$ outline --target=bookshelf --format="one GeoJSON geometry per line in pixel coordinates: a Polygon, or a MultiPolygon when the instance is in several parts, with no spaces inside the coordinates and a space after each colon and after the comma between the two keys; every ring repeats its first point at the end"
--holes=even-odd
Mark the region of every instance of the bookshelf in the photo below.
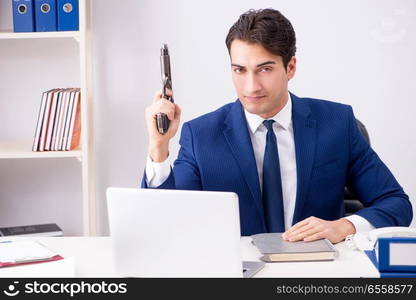
{"type": "Polygon", "coordinates": [[[46,38],[50,39],[61,38],[73,38],[78,41],[80,41],[80,32],[76,31],[72,31],[50,32],[21,32],[17,33],[6,31],[8,32],[0,32],[0,39],[42,39],[46,38]]]}
{"type": "MultiPolygon", "coordinates": [[[[49,158],[68,159],[77,159],[81,165],[82,189],[82,227],[84,236],[92,236],[96,235],[96,210],[95,187],[95,163],[94,150],[93,127],[93,100],[92,77],[92,66],[91,53],[92,49],[91,40],[91,0],[79,0],[79,31],[43,32],[16,33],[8,31],[0,32],[0,43],[7,43],[8,40],[23,39],[71,39],[78,45],[79,65],[80,72],[79,77],[81,96],[81,138],[79,148],[71,151],[55,151],[33,152],[32,147],[33,140],[0,141],[0,159],[45,159],[49,158]]],[[[39,93],[39,102],[41,96],[39,93]]]]}

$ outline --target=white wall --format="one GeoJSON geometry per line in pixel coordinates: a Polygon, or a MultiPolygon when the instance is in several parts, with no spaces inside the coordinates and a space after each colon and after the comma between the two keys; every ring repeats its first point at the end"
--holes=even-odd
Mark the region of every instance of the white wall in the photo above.
{"type": "MultiPolygon", "coordinates": [[[[105,200],[105,189],[109,186],[138,186],[145,164],[147,141],[144,117],[144,110],[156,90],[160,88],[159,48],[163,42],[168,42],[171,51],[173,86],[176,101],[183,109],[182,120],[186,121],[236,99],[231,81],[228,56],[224,40],[229,28],[241,13],[251,8],[272,7],[279,10],[291,20],[297,35],[298,72],[289,89],[297,95],[327,99],[352,105],[356,115],[368,127],[373,147],[395,175],[416,206],[416,187],[412,176],[416,168],[416,134],[412,116],[416,113],[416,102],[412,101],[416,92],[416,3],[412,0],[332,1],[328,0],[312,1],[289,0],[273,1],[246,1],[125,0],[119,1],[95,0],[93,4],[95,111],[99,233],[108,234],[105,200]]],[[[19,135],[31,137],[39,99],[39,91],[54,85],[70,85],[77,72],[68,57],[61,65],[62,52],[71,52],[71,43],[47,45],[28,42],[22,46],[27,41],[9,42],[0,41],[0,69],[6,68],[9,75],[6,79],[2,70],[0,82],[0,115],[2,122],[0,138],[19,135]],[[24,67],[21,57],[33,64],[42,64],[46,68],[38,69],[36,81],[25,90],[17,89],[23,80],[14,80],[24,67]],[[19,127],[10,127],[11,111],[24,108],[24,119],[19,127]],[[40,87],[39,75],[49,76],[57,66],[66,71],[40,87]],[[16,91],[25,99],[15,103],[4,99],[12,99],[16,91]],[[53,48],[46,57],[40,58],[47,47],[53,48]],[[31,118],[32,123],[23,121],[31,118]]],[[[56,172],[56,162],[50,161],[45,163],[31,162],[27,167],[25,161],[0,161],[0,226],[48,220],[59,222],[69,234],[79,234],[81,217],[75,214],[80,208],[79,181],[73,178],[77,171],[77,163],[69,161],[59,166],[60,172],[68,173],[67,186],[58,185],[59,181],[46,190],[42,178],[49,172],[56,172]],[[62,201],[68,208],[68,213],[56,216],[51,204],[62,201]],[[25,211],[28,202],[38,208],[31,210],[30,218],[25,211]],[[35,171],[41,175],[36,178],[26,174],[35,171]],[[26,173],[24,181],[18,184],[21,173],[26,173]]],[[[172,143],[172,155],[176,156],[179,141],[177,136],[172,143]]],[[[0,28],[6,28],[11,20],[0,20],[0,28]]],[[[4,0],[0,0],[0,15],[4,14],[4,0]]]]}

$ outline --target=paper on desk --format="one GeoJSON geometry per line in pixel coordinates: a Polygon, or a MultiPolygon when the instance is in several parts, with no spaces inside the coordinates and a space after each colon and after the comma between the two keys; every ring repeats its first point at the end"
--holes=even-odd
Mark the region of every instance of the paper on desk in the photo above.
{"type": "Polygon", "coordinates": [[[57,254],[36,241],[7,241],[3,242],[0,242],[0,263],[15,262],[20,262],[47,259],[57,255],[57,254]]]}
{"type": "Polygon", "coordinates": [[[65,259],[44,263],[34,264],[28,264],[24,265],[16,266],[12,268],[0,268],[0,278],[20,278],[22,277],[27,278],[31,277],[36,278],[61,278],[76,277],[75,268],[76,263],[75,257],[65,257],[65,259]]]}

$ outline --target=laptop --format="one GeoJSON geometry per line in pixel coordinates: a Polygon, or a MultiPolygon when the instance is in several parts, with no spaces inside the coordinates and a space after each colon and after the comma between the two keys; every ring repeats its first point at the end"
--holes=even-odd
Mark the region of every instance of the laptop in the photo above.
{"type": "Polygon", "coordinates": [[[107,199],[110,233],[112,239],[113,261],[115,270],[119,276],[126,277],[251,277],[264,266],[264,262],[242,262],[241,253],[238,196],[231,192],[219,192],[143,189],[109,187],[107,191],[107,199]]]}

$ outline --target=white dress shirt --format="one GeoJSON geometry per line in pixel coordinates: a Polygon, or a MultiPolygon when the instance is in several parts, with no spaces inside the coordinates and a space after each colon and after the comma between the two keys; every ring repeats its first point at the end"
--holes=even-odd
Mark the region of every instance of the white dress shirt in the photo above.
{"type": "MultiPolygon", "coordinates": [[[[295,147],[292,118],[292,101],[289,93],[288,101],[282,110],[272,118],[275,122],[273,124],[273,129],[277,139],[282,185],[285,225],[286,230],[291,227],[294,213],[296,200],[297,177],[295,147]]],[[[245,110],[245,115],[248,126],[255,157],[259,179],[260,188],[262,189],[264,150],[265,152],[267,128],[263,124],[264,119],[245,110]]],[[[168,177],[171,171],[169,158],[160,163],[153,162],[149,155],[147,158],[146,171],[147,183],[149,187],[156,187],[162,184],[168,177]]],[[[353,223],[357,231],[370,231],[374,228],[367,220],[357,215],[353,215],[345,218],[353,223]]]]}

